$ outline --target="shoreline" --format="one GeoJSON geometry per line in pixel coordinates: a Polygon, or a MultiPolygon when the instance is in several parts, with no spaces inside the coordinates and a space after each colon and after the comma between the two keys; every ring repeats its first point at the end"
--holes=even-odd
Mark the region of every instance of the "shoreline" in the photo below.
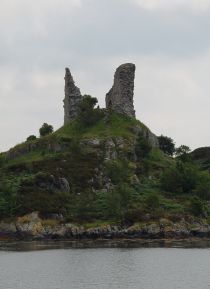
{"type": "Polygon", "coordinates": [[[181,240],[188,240],[189,243],[192,240],[210,240],[210,225],[201,220],[191,220],[190,222],[183,219],[177,222],[173,222],[167,219],[162,218],[158,220],[148,221],[140,223],[135,223],[129,226],[116,224],[102,223],[93,223],[81,225],[61,221],[53,219],[41,219],[36,211],[34,213],[8,221],[4,220],[0,221],[0,242],[7,241],[53,241],[92,242],[112,242],[144,242],[148,243],[153,242],[166,242],[181,240]]]}
{"type": "Polygon", "coordinates": [[[202,238],[180,239],[147,239],[147,240],[138,238],[140,239],[117,239],[109,240],[111,239],[83,240],[27,240],[0,240],[0,251],[34,251],[41,250],[64,249],[114,249],[112,248],[120,249],[151,248],[166,248],[189,249],[196,248],[194,249],[210,248],[210,238],[202,238]]]}
{"type": "MultiPolygon", "coordinates": [[[[17,226],[17,224],[6,224],[10,227],[5,227],[5,230],[0,230],[0,242],[9,241],[23,242],[26,241],[32,242],[34,241],[47,242],[49,241],[74,242],[128,242],[132,243],[139,242],[143,243],[160,242],[169,243],[174,241],[179,242],[181,241],[186,242],[192,242],[201,240],[210,241],[210,226],[206,225],[202,225],[190,229],[185,226],[181,228],[177,229],[178,224],[173,224],[174,227],[166,227],[158,226],[158,224],[146,224],[141,228],[112,226],[108,225],[104,227],[85,229],[82,227],[77,227],[67,224],[62,224],[53,228],[46,227],[34,232],[34,226],[17,226]]],[[[0,225],[1,228],[2,223],[0,225]]]]}

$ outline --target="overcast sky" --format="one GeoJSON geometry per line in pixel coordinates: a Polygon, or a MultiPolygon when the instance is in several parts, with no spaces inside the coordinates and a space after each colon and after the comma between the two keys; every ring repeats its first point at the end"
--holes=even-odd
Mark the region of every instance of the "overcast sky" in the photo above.
{"type": "Polygon", "coordinates": [[[83,94],[91,94],[99,99],[100,106],[104,107],[104,101],[105,95],[112,86],[114,71],[121,63],[132,62],[136,64],[135,95],[135,106],[137,117],[143,122],[157,135],[163,134],[172,137],[177,145],[186,144],[193,148],[210,145],[210,0],[35,0],[0,0],[0,130],[1,134],[0,151],[4,151],[10,147],[25,140],[30,134],[38,134],[39,127],[45,122],[52,124],[56,129],[63,124],[64,73],[65,66],[70,67],[76,83],[83,94]]]}

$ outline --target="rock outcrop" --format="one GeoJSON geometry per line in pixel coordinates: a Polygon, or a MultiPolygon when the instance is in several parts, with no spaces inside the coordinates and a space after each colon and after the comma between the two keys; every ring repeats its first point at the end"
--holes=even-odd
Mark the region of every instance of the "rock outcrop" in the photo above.
{"type": "Polygon", "coordinates": [[[177,222],[172,222],[166,219],[161,219],[154,222],[144,222],[140,224],[128,225],[111,225],[107,224],[95,226],[87,228],[70,223],[64,223],[62,219],[62,215],[56,215],[49,219],[43,219],[40,217],[38,212],[34,212],[17,218],[10,223],[3,221],[0,222],[0,241],[5,240],[56,240],[102,240],[114,240],[112,241],[123,240],[127,241],[130,239],[141,241],[146,240],[164,240],[181,240],[188,239],[191,241],[195,238],[206,238],[210,239],[210,226],[204,223],[194,221],[190,224],[184,220],[177,222]]]}
{"type": "Polygon", "coordinates": [[[82,99],[82,96],[80,90],[75,84],[69,68],[66,68],[65,81],[65,89],[64,108],[64,124],[66,124],[70,122],[72,120],[77,117],[78,111],[78,105],[82,99]]]}
{"type": "Polygon", "coordinates": [[[135,117],[135,112],[133,102],[134,87],[135,69],[135,65],[131,63],[127,63],[122,65],[118,67],[115,73],[113,86],[106,96],[106,108],[132,117],[135,117]]]}

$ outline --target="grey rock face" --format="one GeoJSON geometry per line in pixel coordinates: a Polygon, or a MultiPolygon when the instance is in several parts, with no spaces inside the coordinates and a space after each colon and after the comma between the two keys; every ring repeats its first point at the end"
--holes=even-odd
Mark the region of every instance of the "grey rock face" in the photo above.
{"type": "Polygon", "coordinates": [[[115,73],[113,86],[106,96],[106,108],[132,117],[135,117],[135,112],[133,102],[134,87],[135,69],[135,65],[131,63],[127,63],[122,65],[118,67],[115,73]]]}
{"type": "Polygon", "coordinates": [[[148,140],[150,145],[153,147],[159,147],[159,144],[157,136],[154,134],[148,129],[142,129],[141,127],[137,126],[134,129],[134,131],[137,138],[139,134],[141,134],[148,140]]]}
{"type": "Polygon", "coordinates": [[[46,190],[52,193],[57,193],[61,192],[68,193],[70,192],[70,185],[67,179],[63,177],[56,177],[53,175],[46,175],[48,176],[42,175],[38,175],[35,180],[36,184],[38,187],[46,190]]]}
{"type": "Polygon", "coordinates": [[[77,117],[78,111],[78,105],[82,99],[82,96],[79,88],[76,86],[75,85],[73,78],[70,72],[69,68],[66,68],[65,81],[65,89],[64,108],[64,124],[66,124],[68,123],[76,117],[77,117]]]}
{"type": "Polygon", "coordinates": [[[105,143],[105,158],[106,162],[108,160],[113,160],[117,159],[117,153],[115,144],[113,140],[114,139],[107,139],[105,143]]]}

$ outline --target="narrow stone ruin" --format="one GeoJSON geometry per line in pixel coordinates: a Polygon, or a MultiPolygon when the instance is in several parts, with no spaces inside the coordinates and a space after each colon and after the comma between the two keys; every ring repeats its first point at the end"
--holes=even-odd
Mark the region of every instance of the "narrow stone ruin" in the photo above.
{"type": "Polygon", "coordinates": [[[135,117],[135,113],[133,101],[134,89],[135,67],[135,65],[131,63],[120,65],[117,69],[114,76],[114,82],[113,86],[106,96],[106,108],[132,117],[135,117]]]}
{"type": "Polygon", "coordinates": [[[65,89],[64,108],[64,124],[66,124],[70,122],[72,120],[77,117],[78,114],[79,104],[81,102],[82,98],[82,96],[79,88],[76,86],[75,85],[73,78],[70,72],[69,68],[66,68],[65,81],[65,89]]]}
{"type": "MultiPolygon", "coordinates": [[[[123,64],[117,68],[114,77],[114,82],[113,86],[106,96],[106,108],[131,117],[135,117],[135,113],[133,101],[134,89],[135,65],[131,63],[126,63],[128,64],[123,64]]],[[[79,88],[75,84],[72,76],[70,72],[69,68],[66,68],[65,81],[65,87],[64,110],[64,124],[68,123],[77,117],[79,109],[79,104],[82,100],[82,96],[79,88]]]]}

